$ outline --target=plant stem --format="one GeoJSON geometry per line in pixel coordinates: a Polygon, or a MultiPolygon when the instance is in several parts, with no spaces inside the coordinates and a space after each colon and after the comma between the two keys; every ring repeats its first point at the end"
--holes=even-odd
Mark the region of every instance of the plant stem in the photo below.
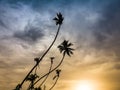
{"type": "MultiPolygon", "coordinates": [[[[42,82],[40,85],[40,88],[43,84],[47,79],[50,73],[46,76],[46,77],[42,82]]],[[[52,62],[50,66],[49,73],[51,71],[53,63],[52,65],[52,62]]]]}
{"type": "Polygon", "coordinates": [[[65,55],[64,53],[63,56],[59,64],[49,72],[44,75],[36,81],[35,81],[33,85],[34,85],[38,82],[43,78],[54,71],[55,70],[61,65],[64,59],[65,55]]]}
{"type": "Polygon", "coordinates": [[[31,74],[29,73],[33,73],[32,72],[39,64],[41,60],[42,62],[42,60],[44,57],[48,52],[51,48],[56,40],[60,30],[61,25],[59,25],[58,28],[56,35],[53,41],[49,47],[46,51],[42,56],[41,59],[39,56],[39,62],[34,65],[32,69],[31,69],[23,80],[20,85],[21,88],[24,82],[25,82],[26,78],[29,78],[27,77],[31,74]]]}
{"type": "Polygon", "coordinates": [[[52,90],[56,84],[59,78],[58,76],[55,82],[49,90],[52,90]]]}

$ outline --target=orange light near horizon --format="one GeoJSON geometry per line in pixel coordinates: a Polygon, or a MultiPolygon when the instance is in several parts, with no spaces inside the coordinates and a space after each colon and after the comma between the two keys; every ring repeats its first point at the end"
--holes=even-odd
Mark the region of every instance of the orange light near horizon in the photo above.
{"type": "Polygon", "coordinates": [[[88,80],[80,80],[80,81],[75,84],[77,85],[74,85],[74,90],[98,90],[96,88],[96,86],[97,88],[96,83],[93,82],[88,80]]]}

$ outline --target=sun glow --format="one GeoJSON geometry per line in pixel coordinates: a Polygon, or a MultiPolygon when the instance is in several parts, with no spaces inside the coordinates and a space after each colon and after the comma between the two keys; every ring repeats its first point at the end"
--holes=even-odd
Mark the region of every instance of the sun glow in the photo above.
{"type": "Polygon", "coordinates": [[[75,89],[73,90],[96,90],[96,84],[90,81],[85,80],[81,80],[83,81],[79,81],[75,86],[75,89]]]}

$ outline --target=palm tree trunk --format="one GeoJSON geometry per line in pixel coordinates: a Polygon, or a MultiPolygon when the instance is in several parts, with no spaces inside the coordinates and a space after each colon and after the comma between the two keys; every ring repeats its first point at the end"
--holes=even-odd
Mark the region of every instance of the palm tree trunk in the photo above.
{"type": "Polygon", "coordinates": [[[58,76],[55,82],[51,88],[48,90],[52,90],[56,84],[59,78],[58,76]]]}
{"type": "Polygon", "coordinates": [[[34,85],[38,82],[43,78],[54,71],[55,70],[61,65],[65,57],[65,54],[63,54],[63,56],[59,64],[49,72],[44,75],[35,82],[34,82],[33,86],[34,85]]]}
{"type": "Polygon", "coordinates": [[[44,57],[48,52],[51,48],[55,42],[59,33],[61,25],[59,25],[58,28],[56,35],[53,41],[49,47],[46,51],[42,56],[41,59],[39,56],[39,62],[34,65],[36,66],[33,66],[33,67],[26,76],[23,80],[20,85],[22,88],[22,86],[26,79],[30,74],[37,66],[38,64],[39,66],[40,60],[41,62],[44,57]]]}

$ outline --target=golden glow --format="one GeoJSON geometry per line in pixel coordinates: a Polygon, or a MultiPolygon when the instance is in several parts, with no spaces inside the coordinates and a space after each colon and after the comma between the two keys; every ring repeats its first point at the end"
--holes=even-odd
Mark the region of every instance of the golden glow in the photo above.
{"type": "Polygon", "coordinates": [[[79,81],[74,87],[76,88],[73,90],[96,90],[96,84],[90,81],[85,80],[81,80],[83,81],[79,81]]]}

